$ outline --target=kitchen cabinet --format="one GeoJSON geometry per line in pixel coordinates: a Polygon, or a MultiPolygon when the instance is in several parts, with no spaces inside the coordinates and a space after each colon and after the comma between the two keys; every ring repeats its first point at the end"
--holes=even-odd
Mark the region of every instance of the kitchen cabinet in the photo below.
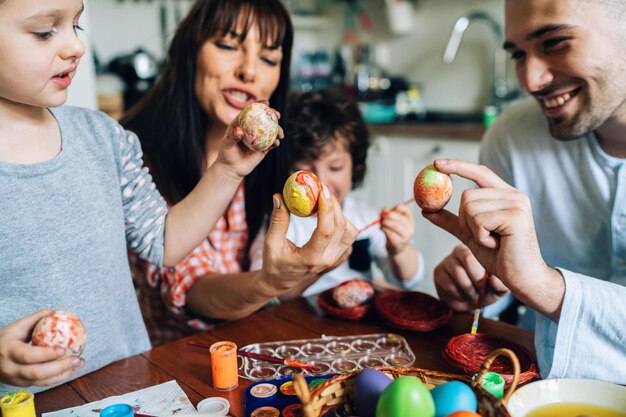
{"type": "MultiPolygon", "coordinates": [[[[366,179],[362,187],[354,191],[354,195],[377,208],[390,207],[413,197],[413,183],[417,174],[423,167],[439,158],[458,159],[477,163],[480,141],[474,140],[434,137],[410,137],[375,133],[368,155],[366,179]]],[[[433,269],[459,242],[456,238],[424,219],[418,206],[413,201],[411,205],[416,221],[414,243],[423,253],[425,261],[425,278],[415,289],[432,295],[436,294],[433,282],[433,269]]],[[[457,213],[460,197],[463,190],[475,186],[472,182],[453,176],[453,195],[446,208],[453,212],[457,213]]]]}

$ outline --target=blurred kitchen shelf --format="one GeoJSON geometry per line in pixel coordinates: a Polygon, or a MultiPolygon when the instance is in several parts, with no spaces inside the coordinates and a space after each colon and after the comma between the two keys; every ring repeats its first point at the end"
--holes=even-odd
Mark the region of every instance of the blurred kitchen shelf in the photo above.
{"type": "Polygon", "coordinates": [[[293,25],[296,30],[320,30],[328,26],[329,22],[329,18],[325,16],[313,15],[306,15],[294,14],[291,16],[293,25]]]}

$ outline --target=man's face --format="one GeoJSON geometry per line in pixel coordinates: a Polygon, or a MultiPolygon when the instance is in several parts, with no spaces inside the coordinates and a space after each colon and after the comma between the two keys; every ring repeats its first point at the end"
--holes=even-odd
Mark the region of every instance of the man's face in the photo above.
{"type": "Polygon", "coordinates": [[[619,122],[626,126],[626,37],[618,19],[609,16],[602,2],[582,0],[506,0],[505,13],[505,47],[515,61],[516,73],[521,86],[538,100],[548,120],[551,134],[558,139],[567,140],[578,137],[609,122],[619,122]]]}

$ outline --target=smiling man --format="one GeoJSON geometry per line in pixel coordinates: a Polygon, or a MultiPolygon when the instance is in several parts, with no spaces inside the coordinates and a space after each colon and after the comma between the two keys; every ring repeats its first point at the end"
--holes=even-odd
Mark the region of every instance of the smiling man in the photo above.
{"type": "Polygon", "coordinates": [[[457,247],[435,270],[435,281],[440,297],[456,310],[470,311],[475,307],[479,287],[486,268],[492,273],[484,301],[491,303],[510,291],[516,297],[539,312],[536,324],[536,349],[541,372],[544,377],[584,377],[626,383],[626,338],[624,334],[626,287],[626,20],[626,2],[622,0],[505,0],[505,48],[511,55],[520,84],[532,97],[508,108],[485,135],[481,151],[481,162],[492,170],[460,162],[436,165],[438,169],[474,180],[482,188],[466,191],[462,200],[459,219],[449,213],[426,215],[428,219],[458,236],[466,244],[457,247]]]}

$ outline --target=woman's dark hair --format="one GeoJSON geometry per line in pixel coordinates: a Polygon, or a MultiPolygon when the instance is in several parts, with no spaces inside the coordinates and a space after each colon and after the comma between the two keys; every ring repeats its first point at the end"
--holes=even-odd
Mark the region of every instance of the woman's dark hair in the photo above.
{"type": "MultiPolygon", "coordinates": [[[[259,29],[261,41],[268,45],[281,46],[283,57],[280,66],[280,78],[276,89],[270,99],[270,106],[284,114],[288,89],[290,60],[293,38],[293,27],[287,11],[279,0],[197,0],[179,26],[171,42],[164,65],[158,80],[142,100],[129,110],[120,123],[137,134],[142,144],[146,162],[151,170],[156,186],[169,203],[174,204],[181,200],[194,188],[201,178],[206,158],[206,133],[208,121],[195,95],[194,86],[198,54],[205,42],[217,36],[239,32],[246,36],[251,26],[256,23],[259,29]],[[237,26],[245,21],[243,29],[237,26]]],[[[287,158],[282,146],[269,152],[264,159],[245,180],[246,192],[245,202],[246,216],[249,232],[249,242],[257,235],[266,214],[271,212],[272,202],[271,193],[280,192],[288,171],[287,158]]]]}
{"type": "Polygon", "coordinates": [[[285,142],[291,164],[303,160],[313,161],[321,157],[323,148],[328,144],[339,140],[343,141],[352,158],[353,165],[352,178],[352,189],[356,188],[363,182],[366,172],[366,161],[369,144],[369,132],[356,103],[340,94],[329,90],[318,90],[304,93],[297,93],[290,96],[288,108],[286,113],[285,142]]]}

